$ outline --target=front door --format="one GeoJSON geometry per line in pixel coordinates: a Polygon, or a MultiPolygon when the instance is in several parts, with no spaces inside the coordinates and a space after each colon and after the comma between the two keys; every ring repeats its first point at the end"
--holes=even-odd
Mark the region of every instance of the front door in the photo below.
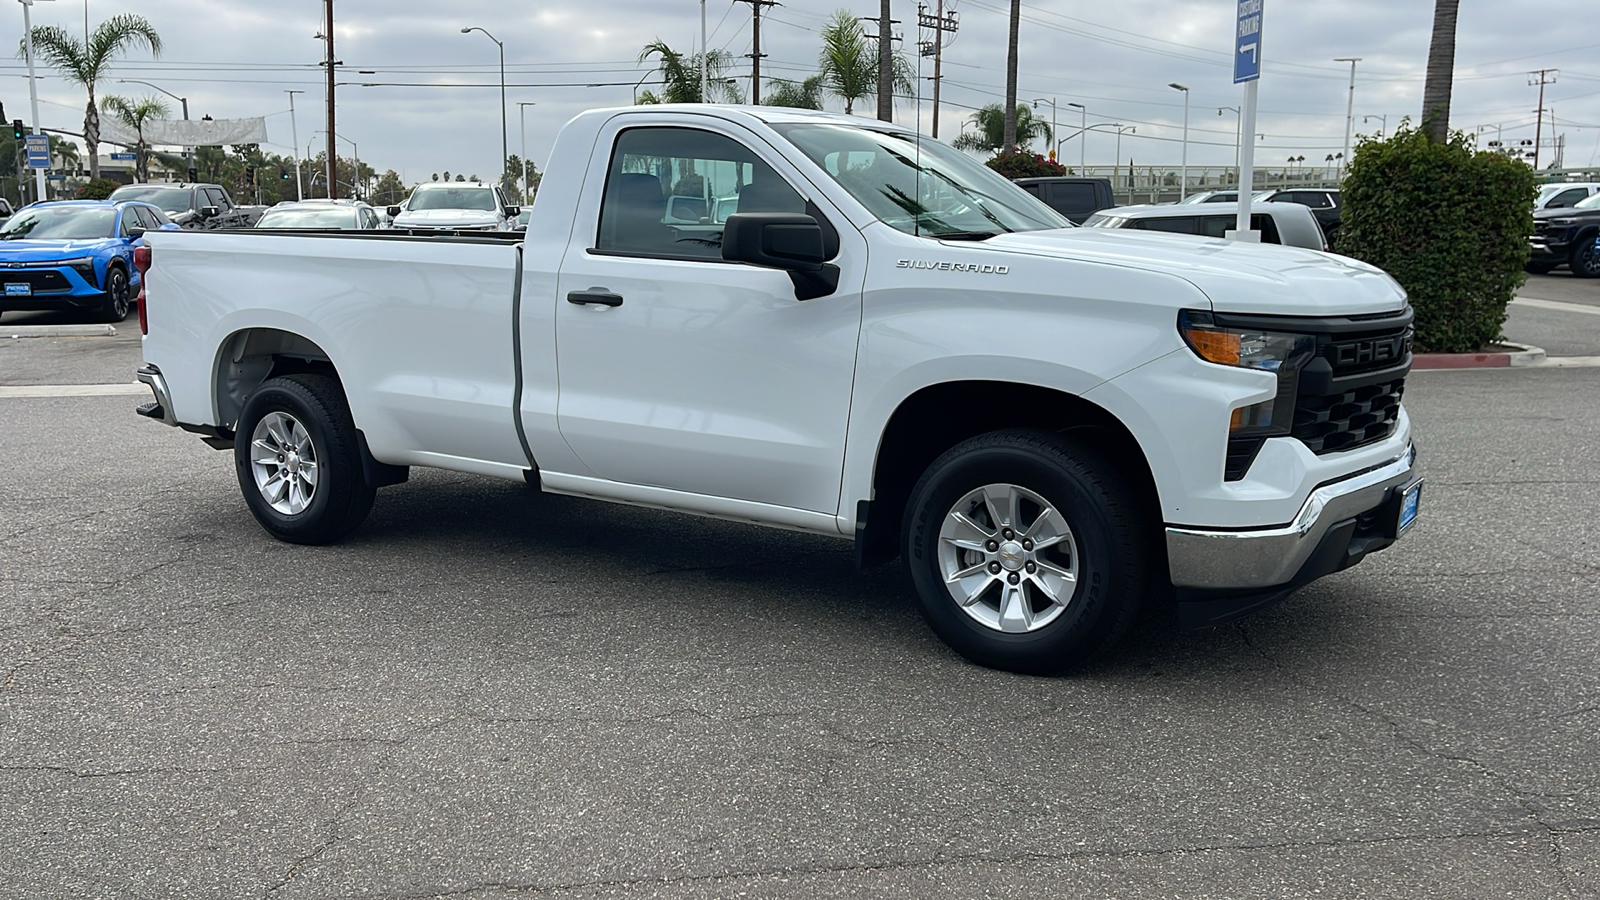
{"type": "Polygon", "coordinates": [[[831,514],[836,514],[861,314],[865,242],[772,148],[727,122],[674,127],[666,116],[660,126],[604,129],[560,274],[556,301],[559,431],[585,466],[602,479],[831,514]],[[801,302],[787,273],[721,260],[721,226],[732,211],[803,212],[809,208],[840,228],[842,278],[835,294],[801,302]]]}

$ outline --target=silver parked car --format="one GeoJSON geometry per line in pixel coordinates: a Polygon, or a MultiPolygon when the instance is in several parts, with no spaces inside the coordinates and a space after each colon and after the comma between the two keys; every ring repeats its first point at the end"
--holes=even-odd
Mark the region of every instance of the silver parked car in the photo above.
{"type": "Polygon", "coordinates": [[[272,229],[310,229],[373,230],[379,227],[379,218],[375,210],[365,202],[342,199],[310,199],[301,201],[284,201],[266,210],[255,224],[255,228],[272,229]]]}
{"type": "MultiPolygon", "coordinates": [[[[1236,208],[1217,203],[1122,207],[1099,211],[1085,220],[1084,227],[1125,228],[1221,238],[1236,224],[1236,208]]],[[[1322,230],[1310,209],[1300,203],[1256,202],[1252,204],[1252,228],[1261,232],[1261,242],[1325,251],[1330,249],[1322,230]]]]}

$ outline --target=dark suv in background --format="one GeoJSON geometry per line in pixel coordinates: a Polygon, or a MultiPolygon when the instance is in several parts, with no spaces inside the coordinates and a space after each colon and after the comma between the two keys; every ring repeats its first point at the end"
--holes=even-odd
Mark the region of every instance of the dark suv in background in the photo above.
{"type": "Polygon", "coordinates": [[[1080,225],[1093,213],[1116,206],[1112,194],[1110,179],[1083,177],[1056,176],[1052,177],[1035,177],[1015,179],[1015,183],[1024,190],[1040,199],[1053,209],[1080,225]]]}
{"type": "Polygon", "coordinates": [[[160,208],[171,221],[186,229],[213,229],[250,227],[254,220],[235,204],[225,188],[217,184],[191,183],[146,183],[122,186],[110,195],[111,200],[138,200],[150,203],[160,208]]]}
{"type": "Polygon", "coordinates": [[[1600,194],[1593,194],[1572,208],[1542,209],[1534,213],[1534,231],[1530,239],[1531,257],[1525,268],[1531,273],[1543,274],[1564,263],[1568,265],[1572,274],[1579,277],[1600,278],[1600,194]]]}
{"type": "Polygon", "coordinates": [[[1334,245],[1335,236],[1340,224],[1342,203],[1339,189],[1301,188],[1293,188],[1272,191],[1264,194],[1258,194],[1253,198],[1257,202],[1286,202],[1295,203],[1309,207],[1322,229],[1330,246],[1334,245]]]}

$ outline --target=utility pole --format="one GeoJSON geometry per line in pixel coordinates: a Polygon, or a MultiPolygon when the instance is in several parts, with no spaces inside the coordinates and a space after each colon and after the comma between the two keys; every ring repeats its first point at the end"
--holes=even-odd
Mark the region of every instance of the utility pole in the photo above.
{"type": "Polygon", "coordinates": [[[880,0],[880,12],[879,21],[877,99],[877,118],[881,121],[889,122],[893,120],[893,49],[891,37],[891,0],[880,0]]]}
{"type": "Polygon", "coordinates": [[[1529,72],[1530,78],[1529,84],[1539,86],[1538,117],[1534,147],[1534,157],[1533,168],[1537,171],[1539,167],[1540,155],[1540,147],[1542,139],[1542,126],[1544,115],[1544,88],[1546,84],[1552,84],[1556,82],[1555,77],[1559,70],[1550,68],[1529,72]],[[1532,80],[1532,76],[1537,76],[1537,81],[1532,80]]]}
{"type": "Polygon", "coordinates": [[[298,138],[294,104],[294,95],[305,91],[301,90],[285,90],[289,98],[293,146],[292,152],[294,157],[297,200],[304,200],[304,191],[302,182],[300,161],[298,154],[298,138]]]}
{"type": "Polygon", "coordinates": [[[945,0],[937,0],[935,15],[929,16],[924,11],[927,7],[919,5],[919,27],[930,28],[934,31],[934,40],[921,43],[919,49],[923,57],[932,56],[934,62],[933,87],[932,137],[937,138],[939,131],[939,118],[942,72],[942,51],[945,33],[953,35],[958,31],[958,14],[954,11],[945,13],[945,0]]]}
{"type": "Polygon", "coordinates": [[[324,65],[326,69],[326,124],[327,138],[326,161],[328,198],[334,199],[338,198],[337,157],[335,130],[335,68],[339,63],[334,60],[334,15],[333,0],[324,0],[325,13],[324,38],[326,51],[324,65]]]}
{"type": "MultiPolygon", "coordinates": [[[[700,61],[700,101],[704,103],[709,102],[708,91],[708,72],[709,50],[707,43],[706,18],[706,0],[701,0],[700,7],[701,43],[702,51],[700,61]]],[[[524,168],[524,200],[526,197],[526,172],[524,168]]]]}
{"type": "Polygon", "coordinates": [[[1363,58],[1337,58],[1332,61],[1341,62],[1349,62],[1351,67],[1347,111],[1347,122],[1342,159],[1349,159],[1351,152],[1351,144],[1353,124],[1353,103],[1355,87],[1356,64],[1363,58]]]}
{"type": "Polygon", "coordinates": [[[760,50],[760,15],[763,7],[778,5],[776,0],[737,0],[737,2],[745,2],[750,4],[752,8],[752,51],[748,56],[752,59],[751,104],[760,105],[760,61],[765,55],[760,50]]]}

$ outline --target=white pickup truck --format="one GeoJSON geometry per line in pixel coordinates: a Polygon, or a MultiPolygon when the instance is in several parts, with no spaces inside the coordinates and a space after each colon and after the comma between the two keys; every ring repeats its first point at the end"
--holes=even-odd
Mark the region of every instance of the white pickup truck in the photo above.
{"type": "Polygon", "coordinates": [[[286,542],[333,543],[361,524],[379,487],[404,481],[414,465],[527,481],[545,490],[853,539],[862,566],[904,558],[928,623],[952,648],[978,663],[1025,672],[1060,671],[1112,646],[1145,601],[1175,597],[1186,623],[1222,623],[1392,544],[1415,518],[1420,482],[1402,392],[1411,359],[1412,314],[1403,291],[1380,270],[1328,253],[1158,233],[1079,228],[973,159],[897,126],[838,115],[766,107],[652,106],[584,112],[560,131],[525,235],[149,233],[142,312],[144,380],[156,396],[139,411],[232,450],[243,495],[262,528],[286,542]],[[737,197],[736,212],[687,221],[665,209],[669,196],[737,197]]]}

